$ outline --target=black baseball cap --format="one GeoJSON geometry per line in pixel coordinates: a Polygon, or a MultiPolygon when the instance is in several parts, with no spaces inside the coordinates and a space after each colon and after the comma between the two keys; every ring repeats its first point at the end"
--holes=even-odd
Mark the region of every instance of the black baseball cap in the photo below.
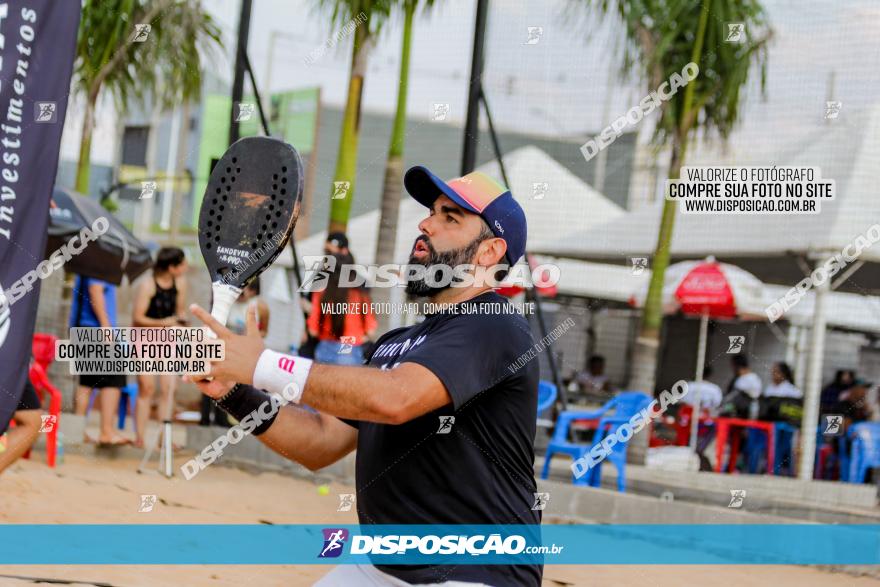
{"type": "Polygon", "coordinates": [[[335,232],[328,234],[326,242],[331,243],[338,247],[343,248],[349,248],[349,243],[347,237],[344,233],[340,232],[335,232]]]}

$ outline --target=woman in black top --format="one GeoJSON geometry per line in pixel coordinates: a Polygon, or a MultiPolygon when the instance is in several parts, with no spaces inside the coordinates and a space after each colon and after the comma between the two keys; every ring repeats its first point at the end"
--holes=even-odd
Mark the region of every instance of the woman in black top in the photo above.
{"type": "MultiPolygon", "coordinates": [[[[188,268],[184,252],[177,247],[164,247],[159,250],[153,270],[152,279],[144,279],[137,288],[135,299],[132,325],[139,327],[168,327],[188,324],[185,313],[187,285],[184,275],[188,268]]],[[[151,409],[155,388],[153,376],[147,375],[138,375],[138,395],[136,413],[136,445],[142,447],[151,409]]],[[[160,415],[162,419],[171,418],[173,395],[176,385],[177,375],[159,375],[161,392],[160,415]]]]}

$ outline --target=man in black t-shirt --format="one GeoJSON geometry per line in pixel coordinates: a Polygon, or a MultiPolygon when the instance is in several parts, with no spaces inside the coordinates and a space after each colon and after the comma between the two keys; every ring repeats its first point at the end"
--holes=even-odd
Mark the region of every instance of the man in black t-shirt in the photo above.
{"type": "MultiPolygon", "coordinates": [[[[408,170],[404,182],[409,193],[430,210],[413,248],[410,265],[428,269],[425,274],[408,279],[407,292],[428,298],[434,307],[420,324],[390,331],[379,339],[365,367],[330,366],[264,349],[260,338],[253,335],[254,317],[249,315],[249,336],[233,335],[197,306],[192,310],[226,342],[226,360],[212,365],[213,383],[199,383],[201,390],[240,421],[267,401],[265,390],[276,393],[295,384],[292,400],[316,408],[317,414],[287,405],[255,427],[254,433],[272,449],[314,470],[326,467],[357,448],[356,477],[358,514],[361,524],[459,524],[540,525],[540,512],[534,509],[536,485],[533,468],[538,376],[537,361],[521,359],[535,345],[526,321],[480,275],[485,268],[502,266],[502,274],[523,255],[526,241],[525,215],[508,190],[481,172],[444,182],[421,166],[408,170]],[[451,282],[443,282],[431,269],[440,266],[458,267],[468,263],[467,280],[460,274],[451,282]]],[[[380,566],[339,566],[318,582],[318,586],[445,584],[538,586],[541,582],[542,565],[460,565],[380,566]]]]}

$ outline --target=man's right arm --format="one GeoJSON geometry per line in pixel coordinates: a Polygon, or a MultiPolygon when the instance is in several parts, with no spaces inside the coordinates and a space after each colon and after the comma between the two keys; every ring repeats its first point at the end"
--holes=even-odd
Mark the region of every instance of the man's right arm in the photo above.
{"type": "Polygon", "coordinates": [[[335,417],[317,412],[312,412],[298,406],[288,405],[281,408],[276,418],[267,431],[256,437],[262,442],[277,453],[301,464],[313,471],[326,467],[338,461],[356,448],[358,431],[335,417]]]}
{"type": "MultiPolygon", "coordinates": [[[[358,431],[353,427],[330,415],[309,411],[300,406],[287,404],[281,407],[274,419],[265,431],[257,435],[258,439],[277,453],[314,471],[335,463],[356,448],[358,431]]],[[[193,380],[202,393],[212,398],[225,398],[232,388],[233,384],[220,381],[193,380]]],[[[244,409],[239,409],[240,413],[231,415],[240,420],[262,408],[254,405],[244,409]]],[[[249,386],[242,386],[251,394],[259,393],[268,398],[268,394],[258,392],[249,386]]],[[[261,403],[262,397],[258,397],[257,404],[261,403]]],[[[222,399],[219,403],[223,407],[222,399]]]]}

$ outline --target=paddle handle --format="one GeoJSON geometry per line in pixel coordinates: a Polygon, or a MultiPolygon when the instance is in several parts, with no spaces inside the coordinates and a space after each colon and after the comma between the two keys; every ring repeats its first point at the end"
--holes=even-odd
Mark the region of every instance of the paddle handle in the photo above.
{"type": "MultiPolygon", "coordinates": [[[[213,318],[223,325],[226,325],[231,308],[234,303],[239,297],[243,290],[221,281],[212,283],[213,302],[211,312],[213,318]]],[[[209,336],[213,338],[217,338],[216,334],[209,329],[209,336]]]]}
{"type": "MultiPolygon", "coordinates": [[[[225,326],[233,303],[237,300],[243,290],[221,281],[212,283],[213,303],[212,302],[211,316],[225,326]]],[[[217,339],[217,335],[210,328],[206,327],[208,337],[217,339]]],[[[212,381],[214,377],[205,377],[201,381],[212,381]]]]}

